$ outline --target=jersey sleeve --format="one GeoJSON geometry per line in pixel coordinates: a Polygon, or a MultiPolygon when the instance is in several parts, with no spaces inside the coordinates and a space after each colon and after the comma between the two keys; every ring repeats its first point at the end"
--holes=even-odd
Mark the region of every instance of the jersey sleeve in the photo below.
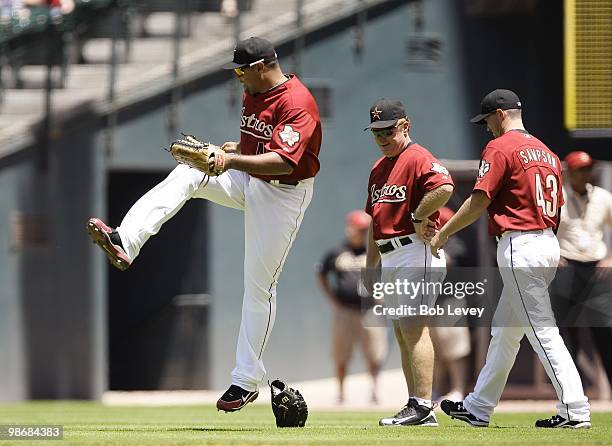
{"type": "Polygon", "coordinates": [[[441,164],[439,160],[432,156],[423,156],[417,164],[419,170],[418,181],[419,184],[425,193],[435,189],[443,185],[448,184],[452,185],[454,184],[448,169],[441,164]]]}
{"type": "Polygon", "coordinates": [[[368,181],[368,185],[367,196],[365,205],[364,210],[368,215],[373,216],[373,211],[372,207],[373,207],[371,190],[372,182],[372,172],[368,181]]]}
{"type": "Polygon", "coordinates": [[[507,157],[499,150],[491,146],[487,146],[483,152],[479,167],[478,174],[473,191],[479,190],[484,192],[489,199],[493,199],[497,194],[509,173],[509,163],[507,157]]]}
{"type": "Polygon", "coordinates": [[[294,167],[298,164],[304,152],[317,125],[316,121],[305,109],[289,109],[281,118],[273,130],[272,138],[267,148],[268,151],[276,152],[294,167]]]}
{"type": "Polygon", "coordinates": [[[368,196],[366,200],[366,204],[365,205],[364,210],[368,215],[372,216],[372,206],[371,201],[369,193],[368,196]]]}

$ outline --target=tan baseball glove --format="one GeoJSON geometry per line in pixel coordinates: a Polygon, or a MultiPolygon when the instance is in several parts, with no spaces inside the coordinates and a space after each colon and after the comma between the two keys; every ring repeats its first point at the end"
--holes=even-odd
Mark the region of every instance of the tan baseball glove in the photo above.
{"type": "Polygon", "coordinates": [[[225,157],[226,153],[219,147],[213,144],[198,140],[195,136],[183,134],[183,138],[171,143],[168,150],[173,157],[178,163],[185,164],[191,167],[199,170],[211,176],[215,176],[219,175],[225,171],[225,157]]]}

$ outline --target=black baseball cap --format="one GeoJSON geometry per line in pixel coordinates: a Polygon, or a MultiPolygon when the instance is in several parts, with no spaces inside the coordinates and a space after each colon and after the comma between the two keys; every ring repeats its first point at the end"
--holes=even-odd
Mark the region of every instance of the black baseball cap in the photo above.
{"type": "Polygon", "coordinates": [[[470,120],[471,123],[480,124],[484,124],[486,117],[494,112],[498,109],[504,110],[515,109],[521,109],[521,103],[519,97],[513,91],[504,89],[496,89],[485,96],[481,102],[481,113],[477,115],[470,120]]]}
{"type": "Polygon", "coordinates": [[[261,60],[265,63],[278,59],[273,44],[269,41],[259,37],[251,37],[239,42],[234,49],[232,61],[222,66],[223,69],[232,69],[245,66],[261,60]]]}
{"type": "Polygon", "coordinates": [[[374,129],[383,129],[395,126],[398,120],[407,116],[405,109],[401,101],[391,99],[381,98],[370,108],[370,124],[363,130],[374,129]]]}

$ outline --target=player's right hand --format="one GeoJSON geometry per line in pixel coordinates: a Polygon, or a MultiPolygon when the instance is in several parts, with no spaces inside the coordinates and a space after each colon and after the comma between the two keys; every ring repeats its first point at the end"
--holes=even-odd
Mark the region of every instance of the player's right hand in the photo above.
{"type": "Polygon", "coordinates": [[[439,232],[438,233],[434,235],[430,241],[430,248],[433,256],[437,258],[440,258],[438,251],[445,245],[448,240],[448,237],[447,237],[443,234],[439,232]]]}

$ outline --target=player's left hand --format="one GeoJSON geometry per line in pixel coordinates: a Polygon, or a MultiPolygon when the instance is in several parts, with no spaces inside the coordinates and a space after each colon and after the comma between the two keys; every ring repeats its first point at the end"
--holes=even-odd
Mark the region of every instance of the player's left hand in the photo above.
{"type": "Polygon", "coordinates": [[[434,235],[430,241],[430,246],[433,257],[440,258],[438,251],[445,245],[448,240],[448,237],[439,232],[438,233],[434,235]]]}
{"type": "Polygon", "coordinates": [[[221,149],[227,153],[234,153],[239,154],[241,153],[240,148],[240,142],[229,141],[228,142],[224,142],[221,147],[221,149]]]}
{"type": "Polygon", "coordinates": [[[221,174],[227,169],[226,156],[226,152],[219,147],[207,142],[200,141],[192,135],[183,135],[183,138],[171,143],[168,150],[177,162],[187,165],[211,176],[216,176],[221,174]]]}
{"type": "Polygon", "coordinates": [[[426,242],[429,242],[435,234],[435,221],[428,219],[430,218],[426,218],[420,223],[413,223],[416,235],[426,242]]]}

